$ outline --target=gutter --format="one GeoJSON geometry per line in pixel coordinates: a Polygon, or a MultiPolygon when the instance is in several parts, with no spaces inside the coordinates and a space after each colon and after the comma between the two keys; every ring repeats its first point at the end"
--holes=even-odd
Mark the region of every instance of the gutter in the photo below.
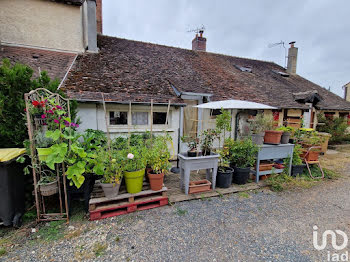
{"type": "MultiPolygon", "coordinates": [[[[86,99],[74,99],[78,102],[87,103],[102,103],[102,101],[100,100],[96,100],[90,99],[92,100],[86,99]]],[[[129,105],[130,101],[123,102],[117,101],[109,101],[105,100],[105,104],[106,103],[120,104],[129,105]]],[[[132,104],[145,105],[149,105],[152,103],[148,102],[131,102],[132,104]]],[[[187,105],[184,103],[172,103],[169,105],[173,106],[177,106],[184,107],[187,105]]],[[[153,105],[169,106],[168,105],[168,103],[158,103],[154,102],[153,105]]]]}

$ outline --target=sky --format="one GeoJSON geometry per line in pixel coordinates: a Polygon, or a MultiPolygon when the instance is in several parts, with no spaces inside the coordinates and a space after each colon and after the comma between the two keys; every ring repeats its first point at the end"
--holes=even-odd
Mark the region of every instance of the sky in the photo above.
{"type": "Polygon", "coordinates": [[[290,41],[296,41],[295,46],[299,48],[298,52],[297,73],[311,81],[343,97],[344,91],[341,87],[350,81],[350,0],[295,0],[291,1],[271,0],[215,0],[103,0],[103,34],[123,38],[183,48],[191,50],[191,42],[196,33],[187,31],[201,27],[204,24],[205,30],[204,35],[207,39],[207,51],[217,53],[275,62],[281,66],[285,66],[285,50],[281,44],[270,48],[268,44],[283,42],[288,50],[290,41]]]}

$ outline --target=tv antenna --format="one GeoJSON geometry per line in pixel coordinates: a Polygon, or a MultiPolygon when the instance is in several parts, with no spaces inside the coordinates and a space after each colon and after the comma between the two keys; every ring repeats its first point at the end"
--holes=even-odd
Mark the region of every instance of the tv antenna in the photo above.
{"type": "Polygon", "coordinates": [[[280,42],[276,43],[274,43],[268,44],[268,48],[272,48],[278,46],[282,46],[284,48],[285,52],[285,66],[284,66],[286,69],[287,65],[287,49],[286,49],[284,41],[281,40],[280,42]]]}
{"type": "Polygon", "coordinates": [[[205,29],[204,25],[202,24],[201,26],[194,29],[190,29],[186,32],[195,32],[197,34],[201,32],[203,33],[205,29]]]}

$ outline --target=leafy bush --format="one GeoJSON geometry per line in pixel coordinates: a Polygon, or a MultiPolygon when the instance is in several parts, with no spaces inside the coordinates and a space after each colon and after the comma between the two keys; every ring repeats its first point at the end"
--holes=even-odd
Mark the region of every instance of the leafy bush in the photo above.
{"type": "Polygon", "coordinates": [[[224,148],[227,147],[229,152],[229,157],[231,164],[232,165],[241,168],[245,168],[250,167],[254,165],[256,161],[256,157],[259,150],[259,147],[255,144],[253,143],[251,139],[247,139],[234,141],[233,139],[226,139],[225,141],[224,148]]]}
{"type": "Polygon", "coordinates": [[[321,132],[325,132],[331,134],[332,136],[329,141],[331,143],[339,143],[343,141],[349,141],[349,135],[346,131],[346,130],[348,126],[347,122],[344,118],[338,117],[331,119],[332,118],[327,118],[319,113],[318,117],[318,121],[323,124],[317,126],[317,130],[321,132]]]}
{"type": "MultiPolygon", "coordinates": [[[[51,80],[46,72],[42,71],[39,77],[32,79],[33,75],[33,70],[28,66],[17,63],[11,66],[11,62],[5,58],[0,66],[0,134],[2,139],[0,141],[0,148],[13,147],[23,147],[23,142],[28,138],[26,123],[26,119],[24,118],[25,108],[24,94],[29,92],[34,89],[39,88],[45,88],[52,92],[57,92],[64,97],[63,91],[56,91],[59,84],[59,79],[51,80]]],[[[77,112],[77,101],[70,101],[71,114],[71,118],[75,119],[77,112]]]]}

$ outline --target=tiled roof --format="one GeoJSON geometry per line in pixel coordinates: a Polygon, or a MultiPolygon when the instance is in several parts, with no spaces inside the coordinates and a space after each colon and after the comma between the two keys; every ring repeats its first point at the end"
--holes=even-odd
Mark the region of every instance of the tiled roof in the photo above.
{"type": "Polygon", "coordinates": [[[12,62],[16,62],[20,63],[25,64],[31,67],[34,71],[33,75],[36,77],[39,73],[39,67],[41,71],[47,71],[51,79],[57,78],[61,81],[71,65],[76,55],[77,54],[52,51],[32,48],[12,46],[8,46],[2,45],[0,48],[0,63],[4,58],[8,58],[12,62]]]}
{"type": "Polygon", "coordinates": [[[147,102],[152,98],[157,102],[166,102],[172,98],[178,102],[182,102],[176,96],[171,86],[172,85],[181,92],[212,93],[211,100],[237,99],[263,103],[281,108],[308,108],[304,104],[296,102],[293,94],[308,91],[316,91],[324,100],[319,103],[320,108],[350,110],[350,103],[321,87],[297,75],[282,76],[276,72],[286,72],[284,68],[274,63],[205,52],[199,52],[183,49],[105,36],[98,36],[100,52],[96,54],[85,53],[79,56],[66,81],[64,87],[71,97],[90,100],[100,99],[100,92],[108,93],[110,100],[122,102],[130,101],[147,102]],[[251,68],[253,72],[242,72],[239,67],[251,68]]]}

